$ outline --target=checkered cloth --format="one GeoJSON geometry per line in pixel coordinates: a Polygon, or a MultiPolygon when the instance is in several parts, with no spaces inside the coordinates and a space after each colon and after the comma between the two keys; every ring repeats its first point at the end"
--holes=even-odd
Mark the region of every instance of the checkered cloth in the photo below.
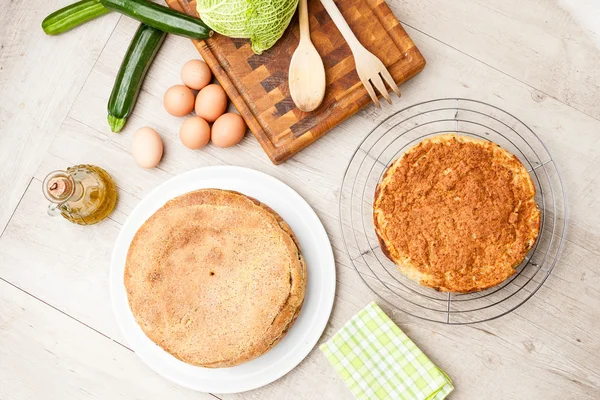
{"type": "Polygon", "coordinates": [[[319,347],[357,399],[430,400],[440,400],[445,398],[454,388],[450,379],[444,372],[433,364],[428,358],[393,322],[375,303],[371,302],[348,322],[328,341],[319,347]]]}

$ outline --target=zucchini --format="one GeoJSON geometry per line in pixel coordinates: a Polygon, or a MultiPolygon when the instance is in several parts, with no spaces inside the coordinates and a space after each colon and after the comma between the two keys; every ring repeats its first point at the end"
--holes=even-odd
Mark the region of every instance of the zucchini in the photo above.
{"type": "Polygon", "coordinates": [[[131,113],[134,107],[143,81],[148,69],[152,62],[166,36],[166,33],[142,23],[136,32],[129,46],[121,65],[114,84],[108,104],[108,122],[110,127],[113,132],[119,132],[125,124],[127,118],[131,113]]]}
{"type": "Polygon", "coordinates": [[[210,37],[213,33],[211,29],[199,19],[146,0],[101,0],[101,3],[107,8],[121,13],[159,30],[169,33],[194,39],[205,39],[210,37]]]}
{"type": "Polygon", "coordinates": [[[67,31],[87,22],[103,15],[110,11],[100,3],[100,0],[82,0],[58,10],[47,16],[42,22],[42,27],[45,33],[49,35],[56,35],[67,31]]]}

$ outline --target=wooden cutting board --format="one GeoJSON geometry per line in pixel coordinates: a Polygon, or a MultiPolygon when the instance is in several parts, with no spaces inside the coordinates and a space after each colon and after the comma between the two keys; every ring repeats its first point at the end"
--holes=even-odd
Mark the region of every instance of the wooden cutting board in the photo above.
{"type": "MultiPolygon", "coordinates": [[[[297,15],[292,21],[285,34],[274,47],[260,55],[254,54],[247,39],[233,39],[216,34],[208,40],[194,42],[196,47],[215,75],[273,163],[280,164],[324,135],[327,131],[371,102],[355,71],[354,59],[349,48],[319,0],[309,0],[308,5],[312,40],[323,59],[326,71],[327,87],[324,101],[318,109],[307,114],[296,108],[289,94],[288,71],[291,57],[298,44],[299,34],[297,15]]],[[[383,0],[336,0],[338,7],[362,44],[382,60],[399,85],[414,76],[424,68],[425,60],[397,19],[383,0]]],[[[170,7],[197,17],[195,0],[165,0],[170,7]]]]}

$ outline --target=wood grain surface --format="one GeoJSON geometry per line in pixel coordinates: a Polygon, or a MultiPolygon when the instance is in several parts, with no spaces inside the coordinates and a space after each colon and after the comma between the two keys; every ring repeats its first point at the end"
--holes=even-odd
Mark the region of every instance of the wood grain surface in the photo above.
{"type": "MultiPolygon", "coordinates": [[[[248,39],[233,39],[218,34],[207,40],[194,42],[196,47],[215,75],[273,163],[278,164],[286,160],[315,141],[332,128],[355,113],[371,101],[356,73],[354,59],[348,46],[319,0],[308,0],[311,39],[324,61],[327,85],[325,97],[321,105],[311,113],[303,112],[294,105],[289,92],[288,73],[291,57],[298,45],[299,35],[297,15],[293,19],[285,33],[273,48],[258,55],[253,52],[248,39]]],[[[384,0],[338,0],[337,4],[348,23],[363,45],[381,59],[399,85],[411,78],[424,68],[425,60],[384,0]]],[[[195,0],[166,0],[169,6],[197,17],[195,0]]]]}
{"type": "Polygon", "coordinates": [[[600,396],[600,210],[600,91],[588,90],[598,83],[600,49],[595,43],[597,24],[585,25],[586,16],[600,15],[600,3],[590,0],[482,0],[388,0],[389,5],[429,63],[423,72],[402,86],[403,97],[381,109],[368,105],[283,165],[274,166],[251,134],[236,146],[225,150],[211,145],[198,152],[183,147],[177,135],[183,119],[168,115],[161,106],[165,89],[180,82],[180,69],[187,60],[199,57],[196,48],[186,39],[169,35],[149,71],[133,114],[121,134],[111,133],[106,122],[106,106],[120,62],[139,23],[112,13],[59,37],[42,36],[38,28],[44,15],[73,0],[31,0],[27,2],[5,1],[0,18],[0,207],[0,400],[162,399],[303,400],[350,400],[354,398],[316,347],[298,367],[276,382],[251,392],[232,395],[206,395],[181,388],[157,376],[129,349],[113,317],[108,290],[108,268],[113,247],[123,222],[143,197],[168,178],[197,167],[226,164],[250,167],[272,175],[294,188],[310,203],[324,224],[334,248],[337,272],[337,290],[333,313],[319,344],[328,339],[353,315],[375,297],[357,275],[346,254],[339,226],[338,204],[342,177],[352,154],[365,135],[390,114],[418,102],[443,97],[465,97],[485,101],[511,112],[531,127],[546,144],[562,174],[568,198],[569,220],[564,253],[543,288],[521,308],[495,321],[457,328],[425,322],[390,308],[383,308],[426,354],[452,377],[456,387],[449,400],[487,399],[492,400],[597,400],[600,396]],[[40,181],[49,171],[83,162],[95,163],[109,171],[118,182],[120,202],[108,221],[89,227],[76,226],[63,219],[47,217],[40,181]],[[145,170],[136,165],[130,154],[132,134],[143,125],[155,128],[164,140],[165,154],[157,169],[145,170]]]}

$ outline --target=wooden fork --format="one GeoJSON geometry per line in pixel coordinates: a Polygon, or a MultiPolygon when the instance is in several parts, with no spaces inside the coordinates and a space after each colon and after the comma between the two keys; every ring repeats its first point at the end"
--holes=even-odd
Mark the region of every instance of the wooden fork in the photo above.
{"type": "Polygon", "coordinates": [[[321,2],[335,24],[348,44],[353,54],[355,60],[357,73],[362,83],[376,106],[380,107],[379,101],[373,87],[391,104],[391,100],[383,80],[387,83],[390,88],[400,97],[399,88],[385,66],[380,59],[366,49],[359,41],[349,26],[333,0],[321,0],[321,2]]]}

